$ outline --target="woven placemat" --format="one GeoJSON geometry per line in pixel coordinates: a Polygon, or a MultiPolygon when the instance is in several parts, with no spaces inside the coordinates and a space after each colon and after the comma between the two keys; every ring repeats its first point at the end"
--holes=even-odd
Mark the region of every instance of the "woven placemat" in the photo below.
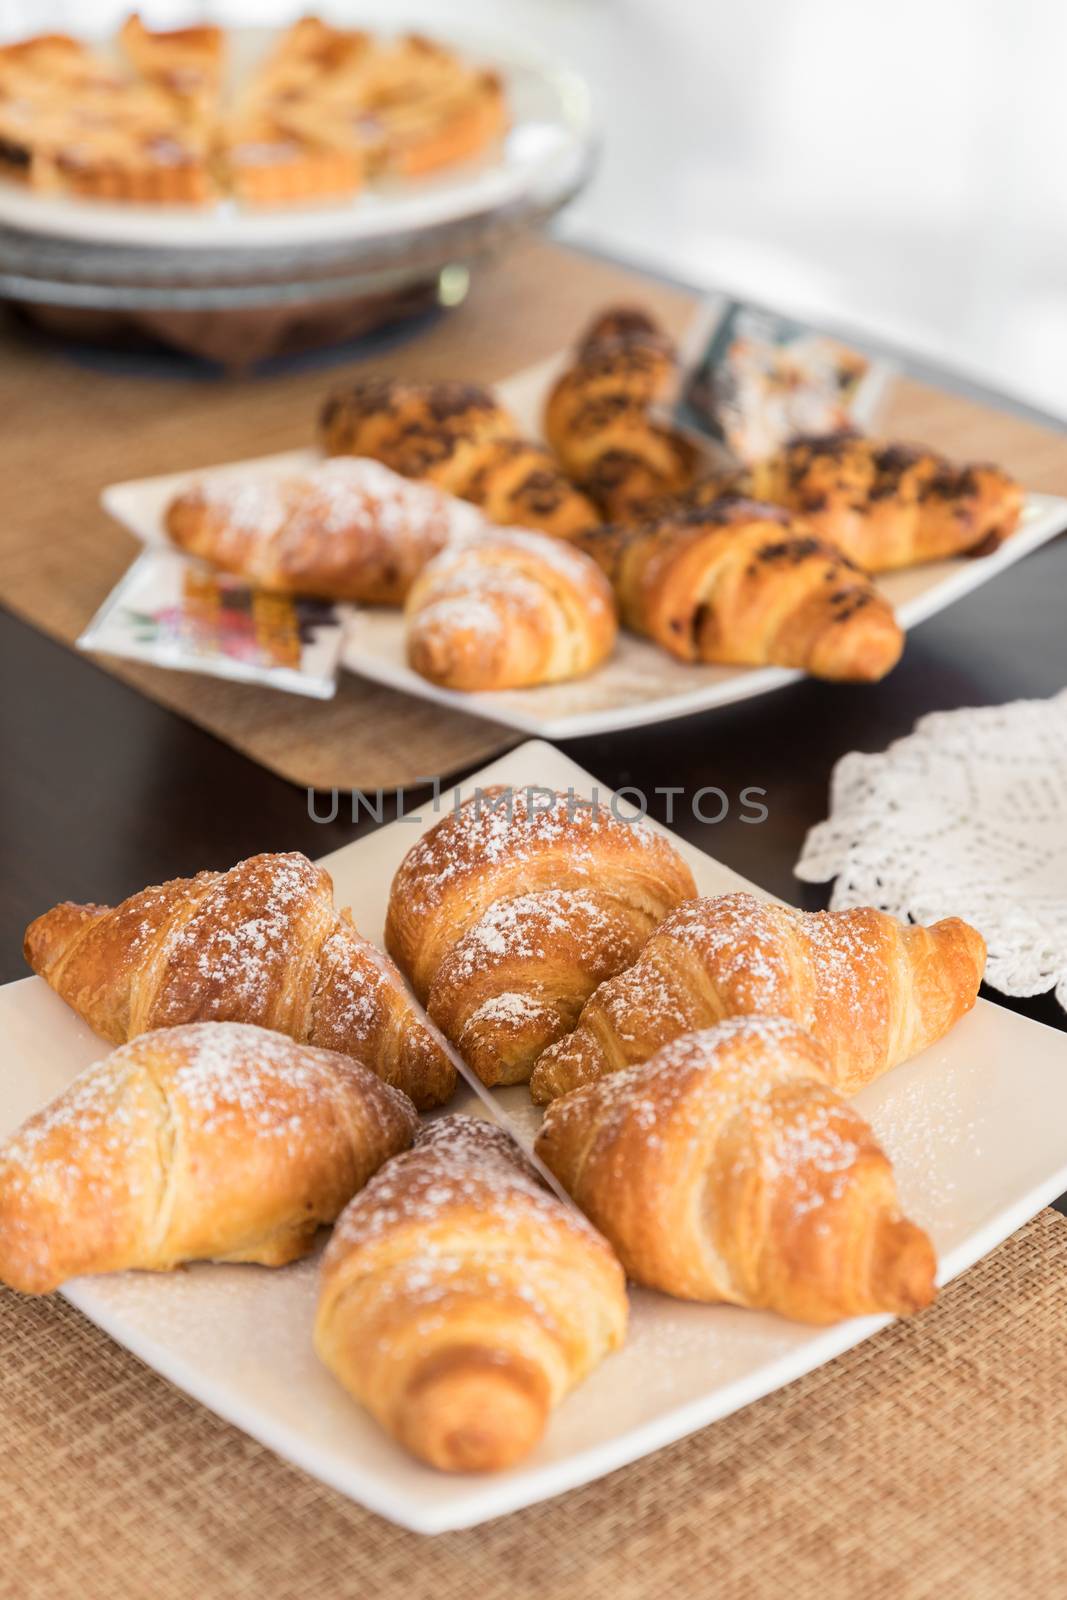
{"type": "Polygon", "coordinates": [[[667,1449],[567,1496],[476,1529],[427,1539],[398,1529],[288,1466],[166,1384],[58,1299],[31,1302],[0,1291],[0,1594],[13,1600],[399,1600],[543,1600],[563,1596],[671,1600],[690,1595],[742,1600],[785,1593],[793,1600],[921,1600],[945,1596],[995,1600],[1067,1593],[1067,1485],[1061,1444],[1067,1420],[1067,1350],[1061,1318],[1067,1261],[1067,1221],[1046,1210],[949,1289],[933,1309],[911,1323],[900,1323],[776,1394],[667,1449]]]}
{"type": "MultiPolygon", "coordinates": [[[[136,554],[137,543],[100,511],[98,493],[111,482],[239,459],[308,444],[323,394],[350,373],[399,369],[415,378],[453,376],[492,383],[565,347],[595,310],[614,299],[636,299],[650,307],[673,333],[681,333],[692,310],[690,295],[542,239],[529,239],[477,273],[469,301],[390,354],[359,363],[246,379],[131,376],[127,371],[87,370],[52,348],[14,331],[0,335],[0,470],[6,515],[0,520],[0,603],[70,646],[136,554]]],[[[337,697],[324,703],[224,681],[97,657],[105,668],[292,782],[320,788],[401,788],[429,775],[448,776],[488,759],[519,741],[515,732],[343,675],[337,697]]],[[[999,459],[1034,489],[1067,491],[1067,456],[1061,436],[1018,418],[901,378],[892,385],[884,415],[885,430],[967,456],[999,459]]]]}

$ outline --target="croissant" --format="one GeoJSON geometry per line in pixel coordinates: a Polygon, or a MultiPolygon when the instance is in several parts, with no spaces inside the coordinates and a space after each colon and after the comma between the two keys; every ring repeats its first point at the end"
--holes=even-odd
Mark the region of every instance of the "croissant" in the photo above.
{"type": "Polygon", "coordinates": [[[297,1041],[353,1055],[385,1081],[403,1089],[421,1109],[445,1102],[453,1092],[456,1070],[419,1017],[393,964],[357,933],[349,912],[334,910],[330,875],[299,853],[255,855],[226,872],[207,871],[143,890],[115,907],[63,903],[36,919],[27,930],[24,949],[28,964],[98,1033],[116,1045],[155,1028],[208,1020],[246,1022],[271,1028],[297,1041]]]}
{"type": "Polygon", "coordinates": [[[848,1095],[940,1039],[975,1003],[985,963],[985,942],[976,930],[956,917],[926,927],[910,926],[872,907],[808,914],[740,893],[687,901],[663,920],[631,967],[593,991],[574,1032],[541,1055],[531,1079],[531,1094],[543,1103],[607,1073],[643,1061],[679,1035],[741,1014],[785,1016],[812,1034],[829,1056],[833,1086],[848,1095]]]}
{"type": "Polygon", "coordinates": [[[282,1265],[309,1252],[318,1226],[330,1222],[385,1160],[410,1145],[419,1121],[412,1102],[355,1061],[330,1051],[308,1048],[263,1028],[208,1022],[145,1033],[82,1072],[60,1096],[0,1146],[0,1280],[24,1293],[47,1293],[72,1276],[130,1269],[170,1270],[182,1262],[207,1259],[282,1265]]]}
{"type": "Polygon", "coordinates": [[[726,488],[781,505],[801,515],[814,532],[837,546],[862,569],[876,573],[967,553],[986,554],[1018,528],[1023,502],[1022,488],[1003,470],[986,464],[956,465],[932,450],[872,440],[847,431],[827,437],[797,439],[777,454],[726,480],[714,478],[696,489],[690,499],[715,498],[726,488]]]}
{"type": "Polygon", "coordinates": [[[628,966],[662,916],[696,891],[691,873],[665,837],[641,821],[618,820],[606,804],[540,788],[516,789],[498,786],[482,790],[431,828],[408,853],[392,881],[385,943],[434,1020],[486,1084],[525,1082],[540,1052],[575,1024],[583,1004],[598,982],[628,966]]]}
{"type": "Polygon", "coordinates": [[[651,638],[680,660],[741,665],[776,665],[797,668],[826,679],[876,681],[890,671],[902,653],[904,636],[890,606],[866,576],[835,548],[778,508],[727,495],[706,506],[683,507],[649,521],[588,532],[578,539],[582,549],[593,555],[613,583],[624,625],[651,638]]]}
{"type": "Polygon", "coordinates": [[[326,461],[305,474],[286,478],[229,478],[198,484],[176,496],[165,510],[164,524],[170,540],[186,553],[206,559],[264,589],[343,601],[401,605],[418,571],[452,539],[482,531],[487,523],[473,507],[426,484],[406,480],[375,461],[340,458],[326,461]]]}
{"type": "Polygon", "coordinates": [[[803,1322],[820,1323],[883,1311],[906,1316],[934,1299],[936,1258],[927,1234],[900,1214],[891,1165],[862,1117],[829,1085],[827,1056],[809,1036],[785,1018],[739,1017],[673,1040],[645,1063],[581,1088],[550,1106],[535,1146],[539,1155],[613,1247],[631,1279],[685,1299],[767,1308],[803,1322]]]}
{"type": "Polygon", "coordinates": [[[456,1472],[500,1470],[521,1458],[538,1442],[551,1410],[624,1338],[628,1312],[623,1272],[609,1248],[579,1214],[544,1190],[508,1135],[493,1124],[451,1115],[425,1126],[410,1152],[391,1161],[343,1213],[324,1258],[314,1338],[317,1354],[350,1393],[410,1452],[439,1469],[456,1472]]]}
{"type": "Polygon", "coordinates": [[[425,678],[446,688],[469,691],[517,688],[572,679],[590,673],[612,653],[617,633],[615,605],[610,585],[593,559],[559,540],[532,532],[512,529],[495,531],[445,550],[430,563],[415,582],[407,602],[407,648],[410,665],[425,678]]]}
{"type": "Polygon", "coordinates": [[[374,457],[405,477],[425,479],[449,493],[475,503],[492,522],[533,528],[566,539],[600,521],[593,505],[569,482],[548,450],[520,437],[516,423],[486,388],[452,381],[421,385],[387,379],[363,380],[327,398],[319,423],[323,445],[328,454],[374,457]]]}
{"type": "Polygon", "coordinates": [[[651,408],[663,396],[673,380],[676,362],[672,345],[644,312],[623,306],[600,315],[583,336],[574,359],[553,386],[545,406],[545,435],[568,474],[606,516],[618,519],[630,515],[636,506],[655,497],[680,493],[692,483],[699,461],[693,446],[681,433],[652,419],[651,408]]]}

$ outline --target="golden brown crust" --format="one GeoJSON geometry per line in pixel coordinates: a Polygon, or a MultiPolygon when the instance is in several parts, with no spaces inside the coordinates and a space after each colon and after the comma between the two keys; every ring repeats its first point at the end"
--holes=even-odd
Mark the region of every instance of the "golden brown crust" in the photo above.
{"type": "Polygon", "coordinates": [[[443,1471],[498,1471],[523,1457],[540,1437],[551,1409],[624,1339],[627,1315],[624,1275],[608,1246],[581,1217],[542,1188],[511,1139],[498,1126],[455,1115],[425,1126],[412,1152],[389,1163],[341,1217],[324,1258],[314,1342],[319,1356],[346,1388],[409,1451],[443,1471]]]}
{"type": "Polygon", "coordinates": [[[450,540],[479,531],[486,525],[475,510],[428,485],[410,482],[374,461],[341,458],[325,462],[303,475],[281,480],[250,476],[202,483],[179,494],[166,509],[163,522],[170,540],[181,549],[246,578],[258,588],[335,600],[401,605],[417,574],[450,540]]]}
{"type": "Polygon", "coordinates": [[[549,1106],[535,1149],[617,1252],[629,1276],[641,1283],[683,1298],[770,1309],[803,1322],[822,1323],[879,1312],[909,1314],[933,1300],[936,1260],[928,1237],[900,1213],[890,1164],[861,1116],[829,1085],[830,1063],[811,1037],[781,1017],[739,1017],[708,1030],[681,1036],[646,1062],[575,1091],[549,1106]]]}
{"type": "Polygon", "coordinates": [[[650,409],[665,393],[674,378],[674,349],[650,317],[635,308],[619,307],[602,313],[581,338],[574,360],[553,386],[545,406],[545,435],[570,476],[608,518],[631,516],[634,508],[654,498],[683,492],[692,482],[699,462],[692,444],[676,430],[653,419],[650,409]]]}
{"type": "Polygon", "coordinates": [[[331,879],[324,869],[294,853],[255,855],[226,872],[207,872],[147,889],[112,908],[62,905],[36,919],[26,931],[25,952],[28,963],[97,1032],[116,1045],[150,1030],[204,1020],[246,1022],[277,1030],[297,1041],[351,1054],[385,1081],[402,1089],[422,1108],[447,1101],[455,1085],[455,1070],[419,1017],[393,964],[357,933],[349,913],[334,910],[331,879]]]}
{"type": "Polygon", "coordinates": [[[613,581],[624,625],[651,638],[680,660],[739,665],[782,665],[837,680],[876,681],[890,671],[901,655],[905,638],[890,607],[871,582],[833,546],[779,508],[729,494],[702,506],[678,508],[649,521],[580,535],[577,543],[597,560],[613,581]]]}
{"type": "Polygon", "coordinates": [[[320,419],[320,435],[327,454],[365,456],[376,459],[405,476],[426,479],[447,492],[477,504],[491,520],[567,537],[598,524],[597,514],[590,502],[573,487],[545,448],[520,438],[514,421],[486,387],[454,381],[419,384],[381,378],[361,381],[335,393],[326,400],[320,419]]]}
{"type": "Polygon", "coordinates": [[[578,678],[600,666],[615,645],[617,623],[612,590],[594,561],[562,541],[530,531],[511,529],[492,532],[447,547],[416,578],[407,601],[407,648],[410,665],[425,678],[444,687],[466,691],[518,688],[578,678]]]}
{"type": "MultiPolygon", "coordinates": [[[[957,465],[929,449],[842,433],[823,438],[799,438],[777,454],[734,477],[729,486],[794,510],[820,536],[832,542],[865,571],[881,572],[966,553],[985,554],[1017,530],[1023,504],[1022,488],[1002,469],[984,464],[957,465]]],[[[690,499],[698,501],[722,493],[723,480],[711,480],[696,489],[690,499]]]]}
{"type": "Polygon", "coordinates": [[[426,1011],[488,1086],[527,1082],[534,1061],[551,1044],[575,1027],[583,1004],[596,985],[632,964],[655,924],[654,916],[591,889],[553,889],[496,900],[445,956],[432,982],[426,1011]]]}
{"type": "Polygon", "coordinates": [[[834,1087],[848,1094],[940,1039],[975,1003],[987,955],[981,934],[957,917],[927,927],[911,926],[871,907],[807,914],[739,893],[685,902],[661,922],[631,968],[598,987],[586,1004],[576,1030],[543,1054],[531,1078],[531,1093],[541,1104],[605,1074],[645,1061],[672,1038],[740,1014],[784,1016],[811,1033],[828,1053],[834,1087]]]}
{"type": "Polygon", "coordinates": [[[146,1033],[80,1074],[61,1095],[0,1147],[0,1280],[25,1293],[46,1293],[74,1275],[131,1269],[169,1270],[186,1261],[210,1259],[281,1265],[309,1252],[317,1227],[331,1221],[385,1159],[410,1145],[419,1121],[411,1101],[347,1056],[301,1046],[275,1032],[231,1023],[203,1023],[146,1033]]]}
{"type": "Polygon", "coordinates": [[[554,890],[593,890],[646,921],[658,922],[670,909],[696,892],[691,872],[666,837],[643,822],[617,819],[606,802],[537,787],[513,789],[498,785],[483,789],[425,833],[406,855],[392,882],[385,934],[385,945],[420,997],[425,998],[447,954],[497,902],[554,890]]]}

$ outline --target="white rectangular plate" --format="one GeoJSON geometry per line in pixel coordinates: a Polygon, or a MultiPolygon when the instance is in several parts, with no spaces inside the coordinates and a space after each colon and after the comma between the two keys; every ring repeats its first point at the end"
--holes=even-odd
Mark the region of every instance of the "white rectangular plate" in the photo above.
{"type": "MultiPolygon", "coordinates": [[[[769,692],[805,676],[796,670],[777,667],[753,668],[691,665],[679,662],[648,641],[622,632],[611,660],[586,679],[524,690],[466,694],[433,686],[406,665],[404,616],[397,610],[362,608],[352,617],[342,654],[342,664],[354,673],[387,686],[546,739],[565,739],[673,719],[769,692]]],[[[886,575],[878,580],[904,628],[909,630],[995,576],[1067,528],[1067,498],[1031,493],[1026,500],[1021,528],[991,556],[946,560],[886,575]]],[[[170,499],[193,480],[255,469],[281,473],[302,469],[320,459],[315,451],[303,450],[207,470],[132,481],[108,487],[101,496],[105,509],[139,538],[150,543],[165,541],[161,517],[170,499]]],[[[497,385],[501,398],[528,433],[539,435],[543,398],[562,361],[556,356],[497,385]]]]}
{"type": "MultiPolygon", "coordinates": [[[[647,1291],[633,1292],[630,1338],[555,1412],[542,1444],[521,1466],[498,1476],[465,1478],[440,1475],[410,1459],[365,1416],[316,1360],[311,1343],[317,1271],[310,1261],[281,1270],[204,1264],[164,1277],[138,1273],[76,1280],[64,1292],[86,1315],[170,1380],[285,1457],[386,1517],[425,1534],[468,1526],[533,1503],[609,1472],[774,1390],[875,1332],[887,1318],[856,1319],[821,1331],[734,1308],[687,1305],[647,1291]]],[[[944,1041],[863,1092],[857,1100],[895,1161],[903,1206],[934,1237],[945,1283],[999,1243],[1067,1185],[1067,1036],[990,1003],[982,1002],[944,1041]]],[[[106,1048],[40,980],[32,978],[0,988],[0,1034],[7,1043],[0,1083],[0,1136],[7,1134],[106,1048]]],[[[436,819],[428,808],[419,821],[397,822],[326,857],[340,905],[349,904],[362,931],[380,943],[391,876],[420,832],[436,819]]],[[[590,793],[590,776],[551,746],[528,742],[466,782],[465,795],[478,783],[543,784],[590,793]]],[[[677,840],[703,895],[752,886],[692,846],[677,840]]],[[[527,1140],[539,1116],[520,1087],[497,1097],[527,1140]]],[[[455,1107],[479,1108],[471,1095],[456,1097],[455,1107]]]]}

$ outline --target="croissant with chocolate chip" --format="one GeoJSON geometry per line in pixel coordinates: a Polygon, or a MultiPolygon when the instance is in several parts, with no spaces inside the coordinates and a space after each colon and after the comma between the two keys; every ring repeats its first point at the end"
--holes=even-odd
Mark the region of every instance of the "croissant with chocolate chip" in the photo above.
{"type": "Polygon", "coordinates": [[[693,445],[682,435],[650,414],[655,402],[663,398],[672,381],[677,359],[671,342],[644,311],[621,306],[601,314],[582,337],[573,360],[554,385],[545,406],[545,435],[571,478],[607,517],[623,517],[647,500],[684,491],[692,481],[698,464],[693,445]]]}
{"type": "Polygon", "coordinates": [[[714,502],[725,489],[772,502],[800,515],[815,533],[831,542],[866,572],[876,573],[963,554],[987,553],[1017,529],[1024,499],[1020,486],[1004,470],[988,464],[957,465],[929,449],[873,440],[849,431],[822,438],[798,438],[774,455],[729,478],[716,478],[696,486],[685,497],[691,506],[714,502]]]}
{"type": "Polygon", "coordinates": [[[479,507],[491,521],[507,526],[527,527],[567,539],[600,520],[591,502],[570,483],[547,448],[522,438],[513,418],[485,387],[452,381],[418,384],[389,379],[361,381],[328,397],[320,417],[320,435],[327,454],[372,457],[406,477],[422,479],[479,507]]]}
{"type": "Polygon", "coordinates": [[[877,681],[895,665],[903,649],[903,634],[888,602],[840,551],[783,510],[734,495],[721,497],[708,504],[677,508],[645,522],[596,530],[581,536],[578,544],[597,560],[614,585],[623,623],[683,661],[740,665],[780,665],[834,680],[877,681]]]}

